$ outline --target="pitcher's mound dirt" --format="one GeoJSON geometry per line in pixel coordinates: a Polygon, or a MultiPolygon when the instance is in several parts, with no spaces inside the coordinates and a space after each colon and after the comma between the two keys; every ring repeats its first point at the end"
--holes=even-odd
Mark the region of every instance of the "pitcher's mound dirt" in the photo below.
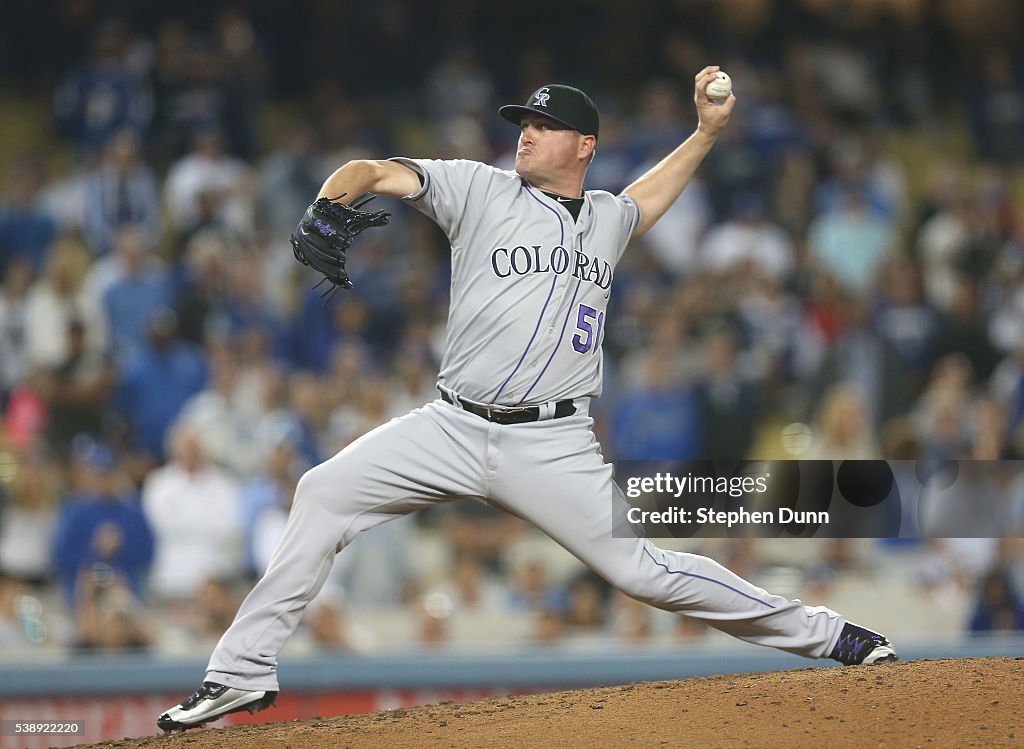
{"type": "Polygon", "coordinates": [[[791,671],[713,677],[522,696],[493,698],[461,704],[444,704],[370,714],[228,727],[91,745],[111,749],[336,749],[461,748],[604,747],[858,747],[1024,747],[1024,657],[1020,658],[919,660],[866,667],[809,668],[791,671]]]}

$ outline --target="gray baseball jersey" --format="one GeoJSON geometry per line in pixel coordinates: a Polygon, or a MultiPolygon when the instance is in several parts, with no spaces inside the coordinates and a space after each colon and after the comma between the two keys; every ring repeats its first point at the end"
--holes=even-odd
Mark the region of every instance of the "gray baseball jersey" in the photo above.
{"type": "Polygon", "coordinates": [[[439,382],[463,396],[478,402],[517,406],[600,394],[602,378],[601,341],[614,270],[639,219],[639,208],[629,195],[614,196],[605,191],[587,191],[577,221],[559,201],[524,182],[518,174],[473,161],[398,160],[423,176],[423,188],[405,199],[440,226],[452,242],[451,309],[439,382]]]}
{"type": "Polygon", "coordinates": [[[265,574],[250,593],[210,659],[206,680],[240,689],[277,690],[277,656],[326,578],[335,557],[358,533],[416,509],[455,499],[475,498],[527,519],[619,589],[651,605],[692,616],[739,638],[812,657],[828,657],[846,623],[836,612],[774,595],[742,579],[707,557],[660,549],[637,533],[612,533],[613,528],[624,528],[627,505],[594,435],[586,405],[601,389],[601,347],[613,272],[640,217],[638,206],[629,196],[587,191],[578,219],[516,174],[473,162],[400,159],[423,176],[422,188],[405,199],[439,224],[451,240],[453,269],[448,337],[439,380],[444,397],[373,430],[301,477],[286,530],[265,574]],[[530,408],[526,421],[504,421],[479,405],[530,408]]]}

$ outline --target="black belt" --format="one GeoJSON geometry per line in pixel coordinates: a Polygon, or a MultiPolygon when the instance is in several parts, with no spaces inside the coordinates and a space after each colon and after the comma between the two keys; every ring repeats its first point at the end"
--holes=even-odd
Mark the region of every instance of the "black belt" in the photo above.
{"type": "MultiPolygon", "coordinates": [[[[442,400],[450,404],[457,405],[466,411],[492,422],[505,425],[527,423],[540,420],[541,407],[537,406],[514,408],[478,405],[464,400],[439,389],[442,400]]],[[[576,408],[572,399],[566,399],[556,402],[554,414],[551,418],[556,419],[576,414],[576,408]]]]}

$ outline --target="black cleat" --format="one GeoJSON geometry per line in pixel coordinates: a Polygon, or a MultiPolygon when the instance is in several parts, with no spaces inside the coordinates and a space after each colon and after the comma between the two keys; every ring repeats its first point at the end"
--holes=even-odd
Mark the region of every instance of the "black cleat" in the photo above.
{"type": "Polygon", "coordinates": [[[838,641],[829,657],[846,665],[870,665],[898,661],[899,659],[894,649],[885,636],[854,624],[848,622],[844,626],[838,641]]]}

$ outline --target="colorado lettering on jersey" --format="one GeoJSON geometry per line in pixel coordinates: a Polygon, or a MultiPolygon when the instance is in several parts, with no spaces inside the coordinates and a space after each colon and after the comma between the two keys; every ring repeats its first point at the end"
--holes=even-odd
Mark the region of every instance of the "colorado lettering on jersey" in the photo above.
{"type": "Polygon", "coordinates": [[[491,261],[494,274],[499,278],[507,278],[514,274],[520,276],[536,273],[554,273],[560,275],[568,272],[571,276],[594,284],[605,291],[611,286],[613,273],[610,263],[597,257],[592,258],[578,250],[571,251],[557,244],[548,252],[539,245],[532,246],[517,246],[511,249],[499,247],[493,251],[491,261]]]}

